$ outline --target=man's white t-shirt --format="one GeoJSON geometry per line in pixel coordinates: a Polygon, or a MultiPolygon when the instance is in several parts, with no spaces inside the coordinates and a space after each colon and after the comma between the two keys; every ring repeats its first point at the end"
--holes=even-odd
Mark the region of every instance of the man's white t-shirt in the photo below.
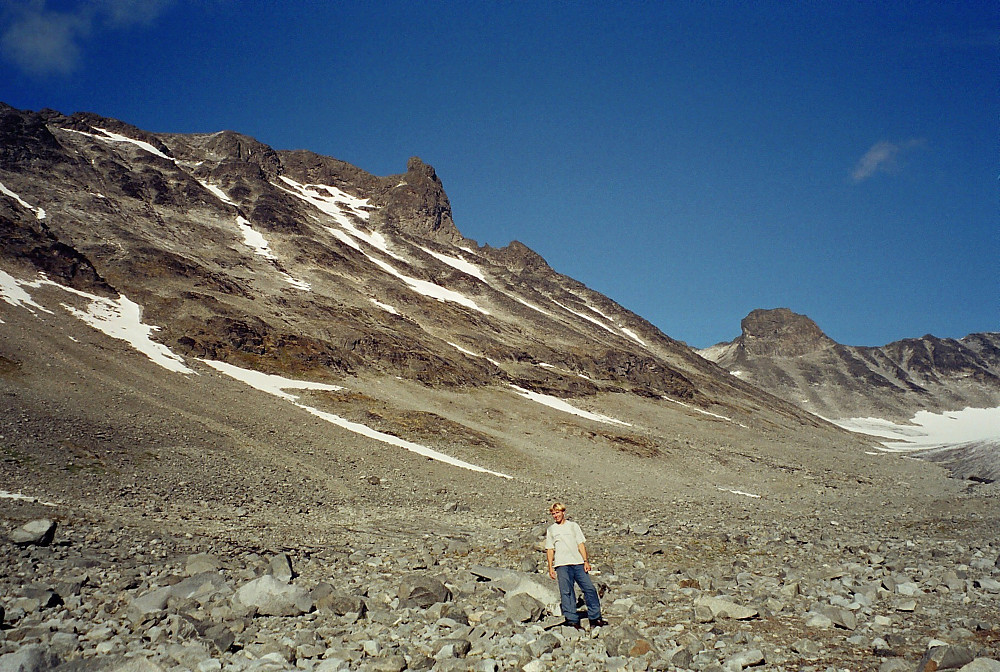
{"type": "Polygon", "coordinates": [[[567,520],[560,524],[554,523],[549,526],[546,533],[545,549],[554,549],[553,567],[569,565],[583,564],[584,560],[578,548],[579,544],[586,541],[582,530],[578,524],[572,521],[567,520]]]}

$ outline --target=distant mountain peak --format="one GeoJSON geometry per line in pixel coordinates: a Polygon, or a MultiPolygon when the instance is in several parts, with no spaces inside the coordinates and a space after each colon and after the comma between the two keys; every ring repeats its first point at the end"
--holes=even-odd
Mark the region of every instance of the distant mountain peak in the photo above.
{"type": "Polygon", "coordinates": [[[795,313],[786,307],[773,309],[757,309],[748,314],[741,322],[741,335],[738,340],[742,349],[750,356],[765,356],[792,357],[797,356],[832,346],[834,342],[807,316],[795,313]]]}

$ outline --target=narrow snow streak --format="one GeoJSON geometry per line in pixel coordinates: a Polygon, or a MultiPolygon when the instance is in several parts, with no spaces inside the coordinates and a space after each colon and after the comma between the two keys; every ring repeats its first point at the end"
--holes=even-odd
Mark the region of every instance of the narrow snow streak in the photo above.
{"type": "Polygon", "coordinates": [[[400,315],[399,311],[392,306],[379,301],[374,298],[370,298],[370,300],[373,304],[387,312],[394,315],[400,315]]]}
{"type": "Polygon", "coordinates": [[[12,198],[16,201],[23,207],[35,213],[36,219],[41,220],[45,219],[46,215],[45,211],[42,207],[33,206],[28,203],[17,194],[9,189],[0,181],[0,193],[1,193],[12,198]]]}
{"type": "Polygon", "coordinates": [[[461,468],[509,479],[509,475],[489,470],[474,464],[463,461],[440,452],[386,433],[380,432],[360,423],[353,422],[339,416],[297,402],[298,397],[287,392],[288,389],[314,389],[336,391],[345,389],[335,385],[289,379],[284,377],[241,368],[222,362],[211,360],[200,360],[218,371],[261,391],[292,402],[296,406],[332,424],[375,440],[402,448],[428,458],[461,468]]]}
{"type": "Polygon", "coordinates": [[[176,163],[174,159],[166,155],[148,142],[138,140],[100,128],[93,128],[104,135],[99,135],[68,128],[61,128],[60,130],[86,136],[97,140],[117,142],[122,142],[132,144],[152,154],[170,161],[176,163]]]}
{"type": "Polygon", "coordinates": [[[707,416],[723,420],[737,425],[743,428],[749,429],[747,425],[735,421],[728,417],[707,411],[686,403],[665,396],[661,396],[662,399],[682,406],[689,409],[707,416]]]}
{"type": "Polygon", "coordinates": [[[20,493],[13,493],[2,490],[0,490],[0,499],[10,499],[36,503],[49,507],[55,507],[59,505],[56,503],[44,501],[32,496],[27,496],[20,493]]]}
{"type": "Polygon", "coordinates": [[[209,191],[223,202],[229,205],[236,205],[220,187],[211,184],[202,180],[197,180],[205,189],[209,191]]]}
{"type": "Polygon", "coordinates": [[[630,423],[624,422],[608,416],[591,412],[574,407],[560,398],[535,392],[512,385],[510,386],[520,395],[530,400],[547,406],[556,410],[606,424],[612,424],[624,426],[632,426],[630,423]]]}
{"type": "Polygon", "coordinates": [[[739,490],[725,488],[716,486],[718,490],[752,498],[761,498],[761,496],[757,494],[750,493],[739,490]]]}
{"type": "Polygon", "coordinates": [[[478,266],[462,258],[455,257],[440,253],[421,246],[417,246],[424,252],[444,263],[466,274],[476,278],[482,282],[487,283],[486,277],[478,266]]]}
{"type": "Polygon", "coordinates": [[[627,336],[641,345],[645,347],[647,344],[633,331],[629,329],[624,327],[620,327],[621,331],[627,336]]]}
{"type": "Polygon", "coordinates": [[[377,431],[362,424],[350,421],[339,416],[299,404],[295,404],[322,419],[348,430],[379,441],[402,448],[428,458],[454,466],[507,479],[512,479],[509,475],[484,468],[458,459],[416,443],[410,442],[395,436],[377,431]]]}
{"type": "Polygon", "coordinates": [[[285,391],[289,389],[304,389],[330,391],[337,391],[344,390],[341,386],[310,381],[296,380],[239,367],[221,361],[201,359],[201,361],[223,374],[240,381],[260,391],[265,392],[289,401],[297,401],[298,397],[285,391]]]}
{"type": "MultiPolygon", "coordinates": [[[[253,249],[255,254],[259,255],[272,262],[277,262],[278,258],[273,254],[265,237],[251,226],[249,222],[242,216],[238,216],[236,222],[242,234],[244,244],[253,249]]],[[[293,277],[287,273],[278,269],[279,275],[283,280],[298,289],[305,291],[311,291],[311,284],[305,281],[299,280],[293,277]]]]}
{"type": "Polygon", "coordinates": [[[173,162],[174,159],[166,155],[151,144],[147,142],[135,139],[97,127],[94,128],[104,134],[109,139],[116,142],[123,142],[133,144],[150,153],[173,162]]]}

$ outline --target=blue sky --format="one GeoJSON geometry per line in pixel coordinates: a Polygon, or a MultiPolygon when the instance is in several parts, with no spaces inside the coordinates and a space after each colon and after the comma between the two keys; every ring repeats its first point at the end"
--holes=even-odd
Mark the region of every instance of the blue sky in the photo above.
{"type": "Polygon", "coordinates": [[[1000,329],[1000,7],[995,1],[929,2],[286,2],[191,0],[0,1],[0,100],[23,109],[97,112],[153,131],[206,132],[233,128],[279,149],[304,148],[342,159],[378,175],[404,172],[407,158],[416,154],[435,167],[452,202],[456,223],[465,236],[497,247],[518,239],[540,253],[554,268],[606,294],[676,338],[699,348],[738,336],[740,319],[753,309],[783,306],[812,317],[832,338],[850,345],[878,345],[927,333],[949,338],[1000,329]]]}

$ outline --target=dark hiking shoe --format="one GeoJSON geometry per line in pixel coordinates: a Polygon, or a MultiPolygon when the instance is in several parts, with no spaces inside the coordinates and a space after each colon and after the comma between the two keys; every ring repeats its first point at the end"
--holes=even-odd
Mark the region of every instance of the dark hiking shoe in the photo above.
{"type": "Polygon", "coordinates": [[[600,618],[590,622],[590,627],[605,627],[610,624],[604,619],[600,618]]]}
{"type": "Polygon", "coordinates": [[[562,623],[562,626],[572,628],[578,630],[583,630],[584,628],[580,622],[574,622],[567,620],[562,623]]]}

